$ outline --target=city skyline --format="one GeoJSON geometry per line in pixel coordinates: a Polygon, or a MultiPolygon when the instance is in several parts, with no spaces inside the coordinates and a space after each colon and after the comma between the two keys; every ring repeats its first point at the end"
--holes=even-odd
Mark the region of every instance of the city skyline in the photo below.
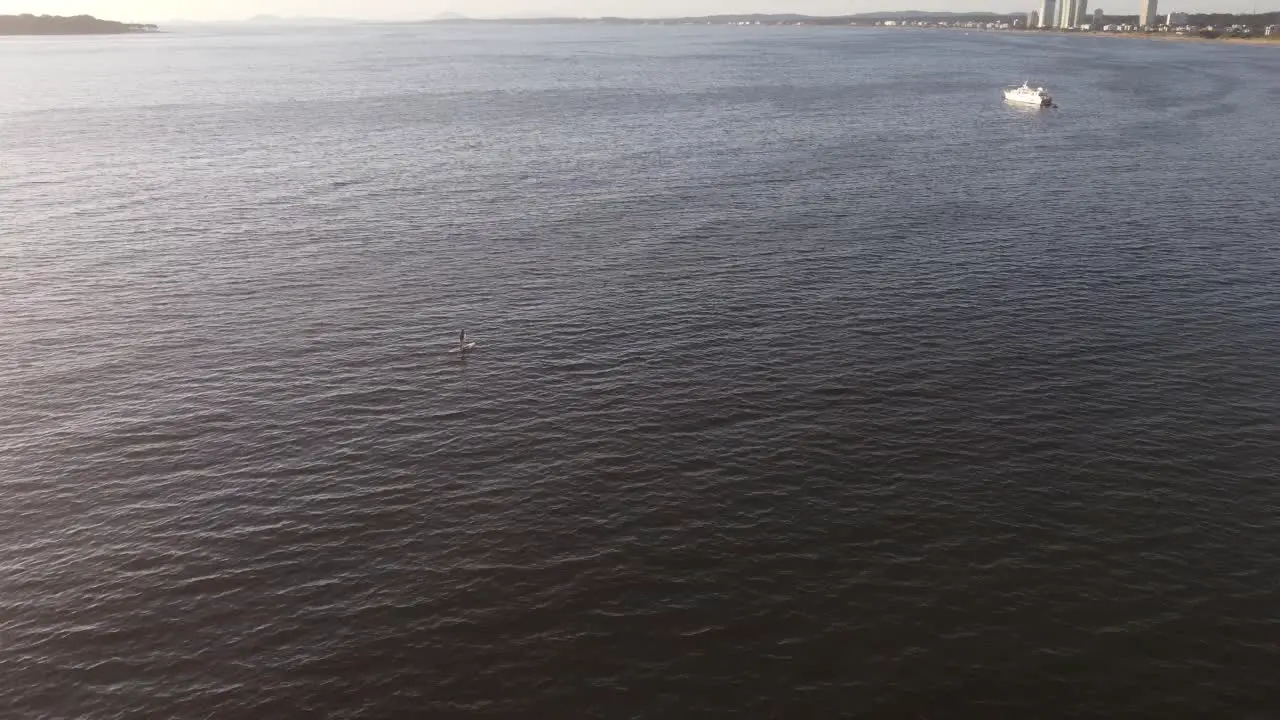
{"type": "MultiPolygon", "coordinates": [[[[425,20],[444,13],[458,13],[473,17],[577,16],[677,17],[720,14],[783,13],[832,16],[891,11],[1026,13],[1029,9],[1026,0],[984,0],[980,2],[876,0],[631,0],[189,0],[178,6],[170,0],[0,0],[0,14],[30,13],[64,15],[88,14],[128,22],[163,22],[178,18],[197,20],[243,20],[257,15],[310,16],[378,20],[425,20]]],[[[1234,13],[1265,12],[1270,8],[1257,8],[1252,0],[1197,0],[1175,9],[1187,13],[1234,13]]],[[[1142,0],[1126,0],[1106,9],[1114,14],[1140,15],[1142,0]]],[[[1047,19],[1041,11],[1040,22],[1057,28],[1058,13],[1047,19]]]]}

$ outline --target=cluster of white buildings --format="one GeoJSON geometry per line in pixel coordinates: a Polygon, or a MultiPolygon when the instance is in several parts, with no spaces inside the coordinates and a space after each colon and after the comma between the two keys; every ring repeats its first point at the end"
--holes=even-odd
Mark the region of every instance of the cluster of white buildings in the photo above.
{"type": "Polygon", "coordinates": [[[912,20],[887,20],[875,22],[875,26],[892,27],[952,28],[988,30],[1008,30],[1020,27],[1016,19],[1013,23],[1007,22],[952,21],[912,20]]]}

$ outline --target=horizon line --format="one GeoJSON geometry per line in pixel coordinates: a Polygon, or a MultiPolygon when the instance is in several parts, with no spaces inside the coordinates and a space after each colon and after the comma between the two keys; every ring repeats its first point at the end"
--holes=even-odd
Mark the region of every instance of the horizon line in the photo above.
{"type": "MultiPolygon", "coordinates": [[[[828,15],[785,12],[726,12],[697,15],[657,15],[653,16],[601,15],[558,15],[470,16],[459,13],[442,13],[432,17],[410,18],[368,18],[297,15],[287,16],[268,14],[238,19],[196,20],[185,18],[169,18],[168,23],[215,24],[243,24],[276,20],[283,22],[319,22],[360,24],[383,23],[412,23],[482,21],[599,20],[693,20],[732,17],[752,17],[767,18],[774,17],[805,18],[818,20],[852,18],[900,14],[941,16],[946,15],[973,15],[1020,16],[1038,8],[1027,10],[1006,11],[980,10],[950,11],[888,10],[828,15]]],[[[1247,16],[1280,13],[1278,9],[1244,12],[1181,10],[1175,12],[1188,15],[1226,15],[1247,16]]],[[[1131,13],[1106,13],[1110,15],[1140,14],[1136,11],[1131,13]]]]}

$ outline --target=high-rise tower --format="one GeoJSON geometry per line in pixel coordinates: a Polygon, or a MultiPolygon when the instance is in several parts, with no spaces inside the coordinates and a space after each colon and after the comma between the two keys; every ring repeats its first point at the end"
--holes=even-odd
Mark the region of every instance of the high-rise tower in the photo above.
{"type": "Polygon", "coordinates": [[[1041,0],[1038,22],[1038,27],[1043,28],[1051,28],[1056,26],[1055,19],[1055,14],[1056,4],[1055,0],[1041,0]]]}
{"type": "Polygon", "coordinates": [[[1059,29],[1068,29],[1074,25],[1078,0],[1060,0],[1060,4],[1058,18],[1056,25],[1059,29]]]}
{"type": "Polygon", "coordinates": [[[1143,28],[1152,27],[1158,22],[1157,17],[1157,0],[1142,0],[1141,11],[1139,17],[1139,26],[1143,28]]]}

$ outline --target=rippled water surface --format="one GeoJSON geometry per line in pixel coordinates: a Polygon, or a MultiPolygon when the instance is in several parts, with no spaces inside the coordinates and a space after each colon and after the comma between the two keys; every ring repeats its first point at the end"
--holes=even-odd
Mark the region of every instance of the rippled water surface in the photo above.
{"type": "Polygon", "coordinates": [[[0,710],[3,718],[550,718],[1034,716],[1270,717],[1280,659],[1280,308],[1280,52],[1267,48],[1058,37],[824,29],[484,28],[381,27],[280,33],[178,33],[155,37],[11,39],[0,42],[0,710]],[[1001,104],[1000,86],[1028,78],[1050,84],[1061,108],[1027,113],[1001,104]],[[479,345],[465,359],[446,351],[463,326],[479,345]]]}

